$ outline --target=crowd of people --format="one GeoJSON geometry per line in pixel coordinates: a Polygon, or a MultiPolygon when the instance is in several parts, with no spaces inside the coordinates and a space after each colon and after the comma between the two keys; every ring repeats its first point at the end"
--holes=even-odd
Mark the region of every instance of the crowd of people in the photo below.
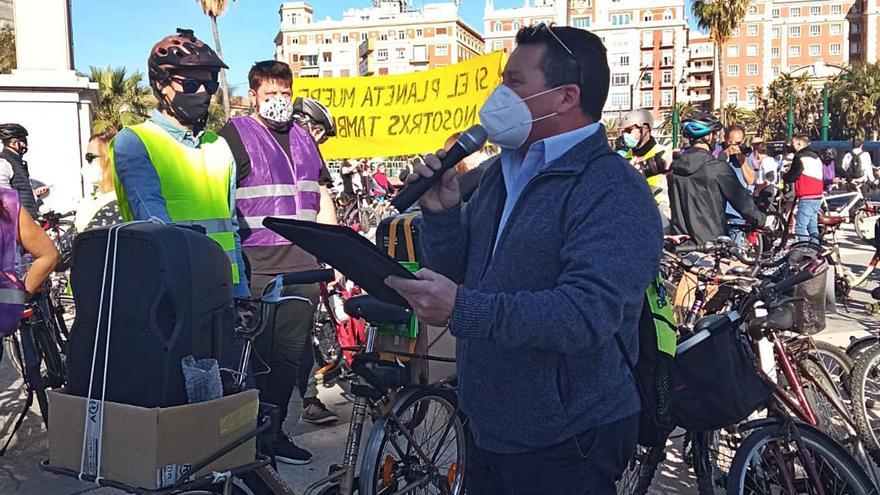
{"type": "MultiPolygon", "coordinates": [[[[586,30],[540,25],[522,28],[499,84],[479,114],[497,152],[482,150],[447,172],[421,200],[425,261],[415,280],[391,278],[386,282],[407,300],[423,323],[448,327],[458,339],[459,402],[468,419],[468,484],[470,493],[610,493],[636,445],[640,398],[626,362],[636,356],[637,327],[646,288],[657,276],[664,231],[703,242],[738,233],[729,227],[738,220],[773,230],[785,216],[767,206],[780,203],[796,211],[796,231],[801,240],[819,243],[817,220],[822,196],[844,179],[859,188],[875,184],[872,158],[858,139],[840,161],[834,149],[812,150],[808,136],[796,135],[779,150],[706,112],[687,117],[680,130],[688,145],[676,151],[657,142],[653,117],[647,110],[633,110],[622,119],[620,136],[608,136],[600,121],[611,77],[602,40],[586,30]]],[[[146,122],[90,138],[83,174],[94,189],[78,207],[75,223],[77,232],[138,219],[199,226],[227,252],[237,298],[261,293],[276,275],[318,267],[316,258],[262,225],[265,217],[293,218],[327,224],[338,224],[334,180],[317,146],[336,134],[331,113],[317,101],[292,97],[293,76],[287,64],[273,60],[254,63],[247,74],[253,115],[234,117],[217,133],[205,129],[209,102],[219,88],[218,73],[229,68],[212,48],[186,29],[160,40],[148,54],[148,76],[157,105],[146,122]]],[[[295,388],[303,398],[303,419],[322,425],[338,419],[316,396],[311,307],[283,304],[257,348],[269,367],[256,378],[262,401],[277,405],[288,430],[296,418],[285,418],[295,388]]],[[[11,235],[35,258],[21,288],[31,295],[48,276],[59,254],[33,220],[41,190],[33,190],[25,160],[28,132],[18,124],[0,125],[0,189],[18,192],[14,201],[4,194],[0,222],[4,241],[11,235]]],[[[437,173],[444,151],[414,160],[396,176],[389,176],[384,160],[348,159],[340,165],[341,199],[347,203],[361,197],[388,198],[406,184],[437,173]]],[[[313,457],[282,432],[275,440],[274,453],[282,463],[305,464],[313,457]]],[[[319,296],[315,285],[284,289],[316,304],[319,296]]],[[[11,272],[4,253],[2,270],[11,272]]]]}

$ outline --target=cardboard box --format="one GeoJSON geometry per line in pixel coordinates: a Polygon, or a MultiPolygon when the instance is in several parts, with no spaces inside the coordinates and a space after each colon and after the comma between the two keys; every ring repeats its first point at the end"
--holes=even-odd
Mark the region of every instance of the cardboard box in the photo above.
{"type": "MultiPolygon", "coordinates": [[[[157,489],[172,485],[189,466],[200,461],[256,428],[259,402],[257,390],[250,390],[212,401],[166,408],[145,408],[109,402],[104,403],[104,424],[101,445],[101,477],[145,489],[157,489]]],[[[59,391],[49,391],[50,420],[49,437],[49,465],[80,472],[87,399],[59,391]]],[[[197,477],[254,462],[256,452],[255,439],[251,439],[197,473],[197,477]]],[[[95,450],[97,443],[97,416],[90,413],[89,437],[94,439],[87,448],[86,472],[93,475],[97,456],[95,450]]],[[[91,413],[95,413],[99,402],[93,400],[91,413]]]]}

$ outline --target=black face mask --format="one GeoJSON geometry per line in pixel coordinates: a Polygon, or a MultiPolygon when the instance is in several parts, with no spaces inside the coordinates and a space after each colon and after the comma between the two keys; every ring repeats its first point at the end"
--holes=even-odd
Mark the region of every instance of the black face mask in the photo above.
{"type": "Polygon", "coordinates": [[[201,130],[206,124],[211,97],[211,94],[206,92],[189,94],[177,92],[170,101],[168,105],[171,112],[182,124],[194,126],[195,130],[201,130]]]}

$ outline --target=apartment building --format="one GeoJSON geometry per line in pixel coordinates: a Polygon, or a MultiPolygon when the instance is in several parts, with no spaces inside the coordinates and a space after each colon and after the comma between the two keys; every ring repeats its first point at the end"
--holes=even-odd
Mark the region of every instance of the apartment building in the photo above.
{"type": "Polygon", "coordinates": [[[693,30],[689,32],[687,71],[685,86],[686,100],[698,105],[703,110],[711,110],[712,88],[715,60],[714,43],[705,35],[693,30]]]}
{"type": "Polygon", "coordinates": [[[724,104],[734,103],[747,107],[753,107],[760,92],[782,73],[826,73],[838,70],[853,62],[876,62],[878,57],[878,39],[877,16],[880,11],[880,0],[797,0],[754,0],[743,23],[734,33],[731,40],[722,47],[722,85],[720,97],[724,104]]]}
{"type": "Polygon", "coordinates": [[[523,7],[496,9],[492,0],[486,0],[484,15],[484,35],[487,52],[498,50],[512,50],[515,45],[515,36],[520,27],[543,22],[553,22],[589,30],[601,37],[607,48],[611,75],[611,87],[605,109],[606,117],[616,117],[631,108],[650,108],[658,121],[679,97],[685,98],[684,84],[689,56],[687,45],[688,32],[684,0],[527,0],[523,7]]]}
{"type": "Polygon", "coordinates": [[[275,39],[276,59],[289,63],[295,77],[339,77],[396,74],[430,69],[456,63],[483,54],[484,42],[479,32],[458,17],[458,3],[428,3],[417,9],[413,7],[410,0],[374,0],[371,7],[349,9],[343,12],[341,19],[314,20],[314,9],[308,2],[284,2],[279,9],[280,29],[275,39]]]}

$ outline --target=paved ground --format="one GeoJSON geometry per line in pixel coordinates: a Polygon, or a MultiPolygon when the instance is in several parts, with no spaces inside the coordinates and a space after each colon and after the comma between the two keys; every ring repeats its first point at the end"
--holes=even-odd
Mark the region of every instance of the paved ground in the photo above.
{"type": "MultiPolygon", "coordinates": [[[[121,493],[110,489],[96,489],[91,485],[42,472],[37,468],[38,462],[47,456],[47,439],[37,411],[33,408],[15,438],[8,454],[0,460],[0,495],[14,494],[18,495],[73,494],[87,493],[102,494],[121,493]]],[[[340,463],[351,406],[351,399],[342,394],[339,388],[321,390],[321,396],[325,403],[340,414],[341,420],[338,424],[319,428],[304,424],[296,425],[291,432],[297,443],[315,453],[315,462],[306,466],[281,466],[281,474],[299,494],[312,482],[324,476],[330,464],[340,463]]],[[[861,336],[877,329],[879,320],[863,311],[862,304],[854,304],[848,312],[840,308],[838,314],[828,316],[828,329],[820,335],[821,339],[843,346],[853,337],[861,336]]],[[[668,460],[660,468],[652,494],[695,494],[694,479],[681,461],[680,445],[676,444],[671,448],[668,460]]],[[[25,399],[20,392],[20,380],[5,360],[0,366],[0,439],[4,442],[25,399]]],[[[854,269],[859,269],[867,263],[872,251],[870,247],[859,242],[854,235],[849,234],[843,250],[844,262],[851,264],[854,269]]],[[[855,290],[855,297],[860,301],[870,300],[869,292],[880,280],[879,272],[863,287],[855,290]]],[[[291,406],[293,415],[298,413],[299,404],[294,402],[291,406]]]]}

